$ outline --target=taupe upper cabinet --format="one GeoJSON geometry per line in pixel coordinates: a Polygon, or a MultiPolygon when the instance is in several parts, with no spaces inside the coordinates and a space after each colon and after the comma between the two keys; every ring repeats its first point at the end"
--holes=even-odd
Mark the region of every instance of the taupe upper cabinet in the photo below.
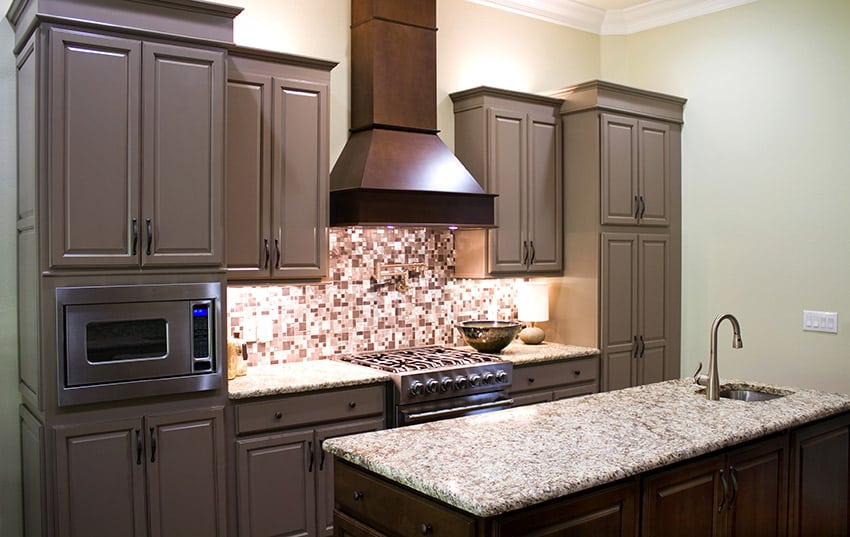
{"type": "Polygon", "coordinates": [[[546,97],[485,87],[450,94],[454,103],[455,119],[455,153],[488,193],[497,194],[495,215],[497,228],[490,230],[459,230],[455,232],[457,261],[455,275],[461,277],[482,277],[488,275],[512,275],[534,273],[557,273],[563,270],[562,200],[560,100],[546,97]]]}
{"type": "Polygon", "coordinates": [[[604,113],[600,115],[601,131],[601,182],[602,224],[667,226],[670,222],[670,155],[669,126],[659,122],[639,119],[633,117],[604,113]]]}
{"type": "Polygon", "coordinates": [[[679,377],[681,306],[681,134],[684,99],[601,81],[592,81],[552,92],[563,100],[565,232],[565,281],[553,307],[561,314],[550,322],[553,338],[601,349],[601,390],[610,390],[679,377]]]}
{"type": "Polygon", "coordinates": [[[223,262],[222,196],[223,172],[224,56],[221,50],[148,41],[53,27],[48,28],[50,109],[46,125],[50,141],[48,184],[50,233],[49,268],[120,267],[126,268],[171,265],[219,265],[223,262]]]}
{"type": "Polygon", "coordinates": [[[336,63],[233,47],[228,63],[226,196],[228,200],[226,231],[228,248],[226,261],[229,280],[268,279],[317,279],[327,275],[328,236],[329,90],[330,71],[336,63]]]}

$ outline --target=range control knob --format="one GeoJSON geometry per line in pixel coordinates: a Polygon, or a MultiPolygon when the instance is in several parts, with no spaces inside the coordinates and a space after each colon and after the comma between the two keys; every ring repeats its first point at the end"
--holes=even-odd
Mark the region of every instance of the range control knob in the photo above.
{"type": "Polygon", "coordinates": [[[468,381],[466,377],[460,375],[455,378],[454,383],[455,387],[460,390],[464,389],[468,386],[468,381]]]}
{"type": "Polygon", "coordinates": [[[422,382],[418,380],[414,380],[410,385],[409,389],[411,396],[417,396],[422,394],[424,390],[424,386],[422,382]]]}
{"type": "Polygon", "coordinates": [[[453,383],[453,379],[449,377],[443,377],[441,380],[440,384],[440,388],[442,392],[449,391],[452,387],[453,383]]]}
{"type": "Polygon", "coordinates": [[[507,373],[503,370],[498,370],[495,375],[495,380],[498,382],[502,383],[507,381],[507,373]]]}
{"type": "Polygon", "coordinates": [[[438,391],[439,387],[439,383],[436,379],[430,378],[432,379],[428,379],[425,385],[425,389],[426,393],[434,393],[438,391]]]}
{"type": "Polygon", "coordinates": [[[477,374],[474,373],[469,375],[469,381],[472,386],[480,386],[482,381],[481,376],[477,374]]]}
{"type": "Polygon", "coordinates": [[[493,373],[489,371],[488,371],[483,374],[482,378],[485,385],[489,385],[494,383],[495,381],[495,377],[493,373]]]}

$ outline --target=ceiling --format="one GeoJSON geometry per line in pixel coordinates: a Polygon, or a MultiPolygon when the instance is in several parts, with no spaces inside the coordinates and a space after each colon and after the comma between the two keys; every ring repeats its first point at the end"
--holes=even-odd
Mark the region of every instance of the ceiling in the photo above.
{"type": "Polygon", "coordinates": [[[509,11],[566,26],[602,35],[625,35],[677,22],[756,1],[758,0],[500,0],[468,0],[476,3],[509,11]]]}

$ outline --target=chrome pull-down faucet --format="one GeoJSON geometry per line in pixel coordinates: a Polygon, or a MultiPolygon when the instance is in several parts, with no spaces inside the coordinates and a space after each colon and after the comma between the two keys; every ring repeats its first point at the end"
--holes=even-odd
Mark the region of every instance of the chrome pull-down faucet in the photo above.
{"type": "Polygon", "coordinates": [[[738,349],[743,347],[740,330],[740,326],[738,320],[731,314],[727,313],[718,315],[713,322],[711,330],[710,345],[710,354],[708,384],[706,395],[707,399],[712,400],[719,400],[720,388],[717,360],[717,339],[719,326],[724,320],[728,319],[732,325],[733,331],[732,348],[738,349]]]}

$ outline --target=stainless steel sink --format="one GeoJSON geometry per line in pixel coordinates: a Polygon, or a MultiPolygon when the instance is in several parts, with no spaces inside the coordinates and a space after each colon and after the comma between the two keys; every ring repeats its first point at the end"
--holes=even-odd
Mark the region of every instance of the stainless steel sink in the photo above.
{"type": "Polygon", "coordinates": [[[786,394],[771,393],[749,389],[728,389],[724,390],[721,390],[719,394],[721,398],[724,398],[743,401],[766,401],[782,397],[784,397],[786,394]]]}

